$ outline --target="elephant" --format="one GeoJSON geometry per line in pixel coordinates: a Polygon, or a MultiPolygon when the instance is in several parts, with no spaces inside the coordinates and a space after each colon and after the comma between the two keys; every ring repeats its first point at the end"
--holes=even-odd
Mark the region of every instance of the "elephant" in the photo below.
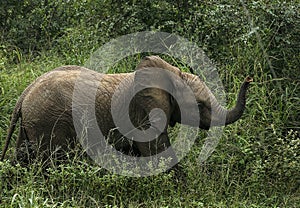
{"type": "MultiPolygon", "coordinates": [[[[164,151],[171,146],[167,130],[169,126],[173,126],[177,123],[194,126],[198,128],[207,130],[213,126],[230,124],[238,120],[243,114],[246,104],[246,93],[252,78],[247,77],[241,86],[235,106],[230,111],[221,106],[205,83],[196,75],[184,72],[157,56],[147,56],[139,63],[134,72],[114,74],[104,74],[79,66],[70,65],[59,67],[39,77],[23,91],[14,108],[8,133],[1,157],[1,161],[3,161],[16,125],[20,118],[20,128],[16,143],[16,154],[20,153],[22,144],[29,142],[38,146],[35,151],[42,155],[43,160],[47,159],[52,152],[59,148],[63,150],[73,147],[78,136],[74,125],[74,109],[74,92],[79,75],[87,89],[94,90],[96,94],[90,98],[82,91],[77,101],[94,99],[94,111],[98,126],[105,138],[116,150],[125,154],[140,157],[145,157],[154,155],[164,151]],[[124,107],[123,103],[128,97],[128,112],[132,127],[141,130],[150,130],[152,138],[139,140],[130,138],[119,131],[116,123],[121,125],[127,121],[122,119],[122,114],[116,122],[111,109],[113,101],[117,112],[124,107]],[[152,114],[156,110],[164,115],[157,122],[152,114]],[[134,87],[142,90],[134,92],[134,95],[129,95],[134,87]],[[194,104],[196,107],[194,113],[189,113],[194,104]],[[180,105],[185,106],[188,110],[180,109],[180,105]],[[178,102],[175,98],[182,98],[178,102]],[[216,113],[211,113],[214,108],[216,113]],[[224,122],[220,121],[224,118],[224,122]]],[[[177,163],[176,154],[172,154],[173,160],[177,163]]]]}

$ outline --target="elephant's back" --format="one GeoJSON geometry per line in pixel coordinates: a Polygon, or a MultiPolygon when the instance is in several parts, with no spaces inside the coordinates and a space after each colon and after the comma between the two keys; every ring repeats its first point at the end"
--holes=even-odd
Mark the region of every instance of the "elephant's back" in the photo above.
{"type": "Polygon", "coordinates": [[[69,65],[71,66],[63,66],[55,69],[41,76],[34,82],[25,89],[22,95],[23,96],[22,109],[23,111],[29,108],[29,110],[41,108],[48,109],[48,110],[52,107],[58,106],[63,106],[67,107],[71,105],[74,93],[75,95],[78,90],[78,94],[83,93],[87,95],[91,93],[87,93],[93,90],[93,89],[97,91],[97,96],[104,95],[111,96],[118,85],[122,80],[126,79],[132,75],[130,73],[126,74],[104,74],[82,67],[69,65]]]}
{"type": "Polygon", "coordinates": [[[31,114],[38,111],[52,111],[63,105],[67,107],[66,103],[61,103],[64,99],[64,102],[72,97],[72,93],[76,79],[80,73],[80,70],[70,70],[66,71],[62,70],[53,70],[43,75],[36,79],[37,80],[27,87],[27,88],[23,93],[24,99],[22,103],[22,114],[31,114]]]}

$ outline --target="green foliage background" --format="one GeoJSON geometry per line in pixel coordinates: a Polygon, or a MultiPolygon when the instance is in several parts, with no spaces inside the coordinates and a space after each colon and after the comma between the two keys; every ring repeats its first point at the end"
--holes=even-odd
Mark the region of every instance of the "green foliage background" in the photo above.
{"type": "MultiPolygon", "coordinates": [[[[50,178],[44,178],[38,163],[26,168],[11,165],[14,147],[11,147],[7,155],[8,160],[0,164],[0,204],[4,207],[144,207],[298,207],[300,203],[299,187],[300,183],[300,92],[299,88],[300,72],[300,0],[288,1],[271,0],[245,1],[230,1],[218,0],[214,1],[152,0],[129,1],[103,0],[60,0],[56,1],[40,0],[2,0],[0,4],[0,137],[0,146],[3,146],[11,113],[18,97],[28,84],[41,74],[58,66],[66,64],[82,65],[96,49],[113,38],[139,31],[162,31],[176,34],[197,43],[216,64],[228,95],[228,107],[232,106],[241,82],[246,75],[252,75],[254,80],[249,93],[247,109],[242,119],[226,128],[217,149],[205,164],[199,164],[197,159],[203,143],[203,135],[199,135],[199,140],[190,153],[181,163],[187,176],[185,181],[175,180],[172,173],[146,178],[129,178],[111,174],[83,159],[71,158],[69,163],[48,169],[50,178]]],[[[132,62],[123,62],[116,71],[131,71],[138,60],[132,59],[132,62]]]]}

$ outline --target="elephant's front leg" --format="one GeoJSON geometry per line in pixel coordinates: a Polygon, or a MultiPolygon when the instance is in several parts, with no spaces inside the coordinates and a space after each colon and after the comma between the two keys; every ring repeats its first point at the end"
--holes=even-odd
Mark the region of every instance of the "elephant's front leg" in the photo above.
{"type": "Polygon", "coordinates": [[[172,166],[176,166],[178,162],[178,160],[174,150],[172,149],[169,138],[168,137],[167,132],[163,132],[156,138],[151,141],[147,142],[136,142],[136,145],[140,152],[143,157],[151,157],[154,164],[156,167],[160,162],[164,161],[168,161],[167,165],[169,170],[172,166]]]}

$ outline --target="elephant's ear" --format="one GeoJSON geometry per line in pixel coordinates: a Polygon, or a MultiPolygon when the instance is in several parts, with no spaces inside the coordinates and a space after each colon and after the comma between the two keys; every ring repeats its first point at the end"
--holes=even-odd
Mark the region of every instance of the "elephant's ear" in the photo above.
{"type": "Polygon", "coordinates": [[[141,68],[135,72],[134,82],[135,84],[135,89],[154,88],[164,89],[166,91],[170,91],[174,87],[172,79],[175,75],[168,71],[164,69],[155,67],[144,67],[146,68],[141,68]]]}
{"type": "Polygon", "coordinates": [[[172,127],[176,122],[180,122],[184,120],[184,122],[192,117],[190,114],[199,115],[195,97],[189,86],[187,86],[186,82],[179,76],[177,72],[170,71],[165,69],[147,67],[149,68],[141,68],[135,72],[134,86],[136,106],[138,106],[146,112],[147,116],[153,108],[158,108],[164,111],[167,116],[168,122],[172,127]]]}
{"type": "Polygon", "coordinates": [[[156,68],[141,68],[135,72],[134,86],[135,90],[137,105],[141,105],[139,103],[145,104],[145,106],[140,106],[145,110],[147,114],[154,108],[159,108],[165,111],[166,115],[168,115],[168,122],[172,127],[176,123],[182,123],[187,124],[193,126],[199,126],[199,111],[196,99],[194,93],[190,87],[183,78],[179,75],[177,71],[175,72],[166,69],[156,68]]]}
{"type": "Polygon", "coordinates": [[[134,85],[134,92],[135,94],[134,99],[134,103],[136,110],[144,111],[142,113],[148,115],[152,110],[156,108],[163,110],[167,118],[166,118],[169,125],[171,115],[174,110],[174,100],[171,95],[174,93],[174,82],[173,78],[175,75],[171,72],[164,69],[150,67],[148,68],[142,68],[136,71],[135,70],[134,85]]]}

